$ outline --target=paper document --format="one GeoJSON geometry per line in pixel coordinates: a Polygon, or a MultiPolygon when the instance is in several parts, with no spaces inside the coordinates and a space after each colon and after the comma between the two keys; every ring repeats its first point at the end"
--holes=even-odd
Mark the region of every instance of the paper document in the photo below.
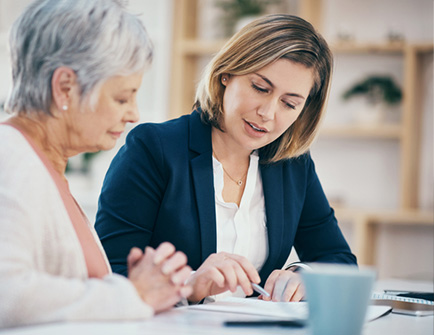
{"type": "MultiPolygon", "coordinates": [[[[187,308],[208,311],[225,312],[263,316],[281,318],[289,320],[306,320],[308,317],[308,307],[307,302],[275,302],[259,300],[255,298],[244,298],[228,297],[228,298],[215,302],[206,304],[190,306],[187,308]]],[[[369,306],[367,312],[366,321],[371,321],[387,313],[391,308],[388,306],[369,306]]]]}

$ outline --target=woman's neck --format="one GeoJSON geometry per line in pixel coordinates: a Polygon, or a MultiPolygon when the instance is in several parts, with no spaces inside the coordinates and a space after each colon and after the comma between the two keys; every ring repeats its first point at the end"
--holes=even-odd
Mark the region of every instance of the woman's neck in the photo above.
{"type": "Polygon", "coordinates": [[[241,147],[237,144],[232,141],[227,134],[215,128],[212,128],[212,145],[213,151],[221,160],[226,162],[240,165],[244,165],[249,162],[250,158],[251,151],[241,147]]]}
{"type": "Polygon", "coordinates": [[[13,116],[6,121],[11,125],[15,126],[27,135],[41,151],[42,151],[52,164],[55,170],[63,177],[68,159],[68,155],[64,145],[65,141],[65,135],[66,131],[62,131],[62,123],[54,117],[43,114],[32,113],[31,115],[19,115],[13,116]]]}
{"type": "Polygon", "coordinates": [[[230,203],[236,203],[239,207],[243,195],[247,180],[247,175],[250,163],[250,156],[251,152],[241,147],[236,143],[225,133],[213,128],[212,133],[213,156],[222,164],[224,187],[223,185],[222,196],[224,201],[230,203]]]}

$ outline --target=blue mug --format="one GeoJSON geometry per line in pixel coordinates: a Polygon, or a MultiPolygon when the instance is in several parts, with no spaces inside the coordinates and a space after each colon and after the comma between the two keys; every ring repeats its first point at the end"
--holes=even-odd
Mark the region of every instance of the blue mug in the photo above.
{"type": "Polygon", "coordinates": [[[375,271],[371,269],[360,269],[355,266],[332,264],[310,264],[313,270],[304,270],[301,274],[306,291],[305,296],[308,304],[309,314],[308,324],[312,335],[360,335],[363,327],[376,275],[375,271]]]}

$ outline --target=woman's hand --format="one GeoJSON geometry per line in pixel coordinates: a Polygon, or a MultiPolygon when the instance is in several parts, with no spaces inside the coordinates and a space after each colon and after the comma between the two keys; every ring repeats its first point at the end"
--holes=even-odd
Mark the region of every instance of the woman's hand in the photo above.
{"type": "Polygon", "coordinates": [[[303,299],[305,292],[304,287],[302,283],[300,274],[297,273],[290,270],[274,270],[268,278],[264,287],[265,290],[270,293],[270,297],[260,296],[261,299],[269,301],[271,300],[276,302],[281,301],[285,302],[292,301],[297,302],[303,299]]]}
{"type": "Polygon", "coordinates": [[[144,254],[139,248],[132,248],[128,257],[128,276],[138,292],[143,301],[152,306],[155,312],[161,312],[173,306],[183,297],[185,298],[191,294],[192,290],[191,286],[184,285],[192,270],[189,266],[186,266],[187,258],[183,252],[176,252],[175,248],[172,244],[165,242],[160,245],[157,249],[146,247],[144,254]]]}
{"type": "Polygon", "coordinates": [[[208,296],[222,293],[228,290],[234,292],[240,285],[246,295],[251,295],[253,292],[251,282],[260,283],[260,276],[255,268],[245,257],[224,252],[215,254],[211,254],[197,270],[188,280],[188,284],[193,287],[193,294],[187,299],[192,302],[198,302],[208,296]]]}

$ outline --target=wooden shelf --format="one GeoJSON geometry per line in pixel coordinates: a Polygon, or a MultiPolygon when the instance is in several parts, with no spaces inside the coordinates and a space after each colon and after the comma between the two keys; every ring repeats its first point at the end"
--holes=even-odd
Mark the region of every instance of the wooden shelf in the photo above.
{"type": "Polygon", "coordinates": [[[177,48],[178,52],[184,55],[191,56],[208,56],[218,52],[224,44],[225,44],[226,40],[204,40],[186,39],[177,43],[177,48]]]}
{"type": "MultiPolygon", "coordinates": [[[[432,52],[433,44],[431,43],[418,43],[414,44],[398,43],[388,43],[384,44],[374,43],[331,43],[331,48],[334,53],[349,53],[360,54],[366,53],[403,54],[408,47],[412,48],[420,52],[432,52]]],[[[180,54],[194,56],[208,56],[218,52],[227,41],[226,39],[212,40],[198,39],[191,38],[177,41],[176,49],[180,54]]]]}
{"type": "Polygon", "coordinates": [[[331,48],[333,52],[338,53],[352,53],[356,54],[371,53],[384,53],[386,54],[403,53],[406,47],[406,43],[386,43],[382,44],[378,43],[353,43],[349,42],[347,43],[331,43],[331,48]]]}
{"type": "Polygon", "coordinates": [[[371,126],[367,125],[353,125],[325,125],[320,129],[319,136],[323,137],[338,138],[366,138],[389,139],[400,140],[402,135],[402,127],[398,124],[388,124],[371,126]]]}
{"type": "Polygon", "coordinates": [[[388,210],[377,210],[355,209],[340,207],[335,207],[335,211],[338,221],[351,221],[355,230],[354,235],[354,240],[352,246],[353,251],[356,255],[360,265],[375,265],[376,261],[376,251],[378,232],[379,226],[413,226],[434,228],[434,211],[427,211],[406,209],[388,210]]]}
{"type": "Polygon", "coordinates": [[[401,209],[391,210],[369,209],[360,209],[340,207],[334,207],[338,220],[354,220],[362,217],[365,224],[394,225],[411,225],[434,226],[434,212],[425,210],[409,210],[401,209]]]}

